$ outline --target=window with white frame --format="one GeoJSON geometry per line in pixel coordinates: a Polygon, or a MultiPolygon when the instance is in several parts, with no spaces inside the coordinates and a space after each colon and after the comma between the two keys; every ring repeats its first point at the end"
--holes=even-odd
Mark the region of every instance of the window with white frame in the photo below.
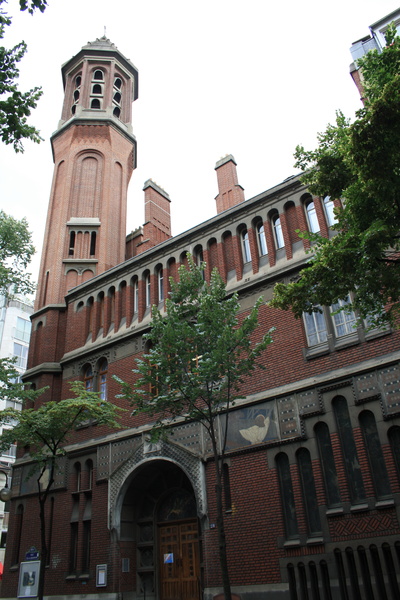
{"type": "Polygon", "coordinates": [[[331,306],[331,312],[333,320],[335,331],[336,337],[341,337],[349,334],[354,333],[355,329],[356,321],[356,317],[353,311],[346,308],[346,306],[350,304],[350,298],[348,297],[345,299],[341,299],[336,303],[331,306]]]}
{"type": "Polygon", "coordinates": [[[138,280],[136,279],[133,284],[133,310],[134,314],[137,314],[138,312],[139,300],[139,293],[138,280]]]}
{"type": "Polygon", "coordinates": [[[306,210],[309,228],[312,233],[318,233],[320,230],[320,228],[316,211],[314,202],[309,200],[306,204],[306,210]]]}
{"type": "Polygon", "coordinates": [[[273,217],[272,221],[275,237],[276,245],[277,249],[283,248],[285,244],[284,243],[281,221],[279,215],[277,215],[273,217]]]}
{"type": "Polygon", "coordinates": [[[100,394],[100,398],[103,400],[107,400],[107,380],[108,364],[106,359],[105,359],[101,362],[99,372],[99,385],[98,390],[100,394]]]}
{"type": "Polygon", "coordinates": [[[160,267],[157,272],[158,292],[158,299],[159,303],[164,301],[164,284],[163,269],[164,268],[160,267]]]}
{"type": "Polygon", "coordinates": [[[304,313],[303,316],[307,338],[308,346],[314,346],[327,341],[327,327],[325,318],[323,310],[321,307],[317,307],[320,308],[320,312],[304,313]]]}
{"type": "Polygon", "coordinates": [[[241,233],[242,242],[243,260],[246,263],[251,262],[251,253],[250,246],[249,237],[247,229],[243,229],[241,233]]]}
{"type": "Polygon", "coordinates": [[[334,203],[331,199],[330,196],[326,196],[323,201],[324,205],[325,213],[328,224],[330,227],[334,225],[337,221],[337,220],[336,216],[334,212],[334,207],[335,209],[334,203]]]}
{"type": "Polygon", "coordinates": [[[349,295],[346,299],[341,300],[329,307],[318,306],[319,312],[303,313],[303,318],[308,346],[311,347],[326,343],[329,335],[336,339],[342,338],[356,333],[357,318],[354,312],[348,307],[350,300],[349,295]]]}
{"type": "Polygon", "coordinates": [[[268,254],[267,244],[266,239],[264,224],[260,222],[257,226],[257,236],[259,248],[260,256],[264,256],[268,254]]]}
{"type": "Polygon", "coordinates": [[[146,308],[150,307],[151,301],[151,285],[150,274],[148,273],[145,277],[145,300],[146,308]]]}
{"type": "Polygon", "coordinates": [[[18,366],[24,369],[26,369],[27,365],[28,349],[28,347],[14,342],[14,349],[13,353],[16,358],[16,366],[18,366]]]}

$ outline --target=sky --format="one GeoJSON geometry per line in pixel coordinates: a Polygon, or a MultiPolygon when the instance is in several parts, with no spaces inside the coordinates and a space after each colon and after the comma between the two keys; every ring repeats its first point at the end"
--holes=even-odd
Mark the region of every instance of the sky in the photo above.
{"type": "Polygon", "coordinates": [[[293,154],[297,143],[311,149],[317,144],[317,134],[335,119],[335,111],[340,108],[350,119],[361,105],[357,90],[349,74],[351,43],[369,34],[368,26],[398,8],[393,0],[338,0],[334,3],[321,0],[204,0],[197,2],[185,0],[49,0],[45,13],[19,13],[17,0],[8,0],[7,10],[13,15],[12,26],[7,28],[3,44],[9,48],[23,39],[28,44],[28,52],[20,64],[19,88],[23,91],[40,85],[44,93],[29,121],[40,129],[44,141],[39,145],[25,141],[25,154],[15,154],[12,147],[0,143],[0,208],[17,218],[27,218],[38,253],[33,261],[31,271],[37,277],[53,171],[50,137],[57,128],[63,101],[61,66],[79,51],[87,42],[106,35],[139,70],[139,99],[133,103],[133,132],[138,142],[138,165],[132,176],[128,196],[128,232],[144,222],[143,183],[151,177],[171,198],[172,234],[176,235],[216,215],[215,198],[218,192],[214,166],[223,155],[232,154],[237,162],[238,178],[248,200],[295,173],[293,154]]]}

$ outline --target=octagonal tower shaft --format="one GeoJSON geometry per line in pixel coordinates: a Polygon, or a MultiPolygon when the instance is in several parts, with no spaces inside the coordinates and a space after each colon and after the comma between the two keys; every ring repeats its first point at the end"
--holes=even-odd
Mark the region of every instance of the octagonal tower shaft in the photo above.
{"type": "Polygon", "coordinates": [[[131,62],[125,58],[109,40],[104,37],[83,47],[81,51],[63,66],[62,71],[65,94],[61,120],[51,140],[55,166],[49,204],[35,307],[36,311],[48,305],[61,304],[68,290],[118,264],[125,259],[127,189],[132,172],[136,165],[136,141],[132,133],[131,120],[131,106],[138,94],[138,72],[131,62]]]}

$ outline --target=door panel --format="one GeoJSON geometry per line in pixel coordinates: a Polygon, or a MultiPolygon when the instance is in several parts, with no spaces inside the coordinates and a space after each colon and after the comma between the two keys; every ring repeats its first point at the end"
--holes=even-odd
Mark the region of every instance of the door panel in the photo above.
{"type": "Polygon", "coordinates": [[[160,526],[159,531],[160,575],[160,600],[199,600],[199,593],[200,589],[199,582],[200,578],[198,532],[197,521],[178,524],[160,526]]]}

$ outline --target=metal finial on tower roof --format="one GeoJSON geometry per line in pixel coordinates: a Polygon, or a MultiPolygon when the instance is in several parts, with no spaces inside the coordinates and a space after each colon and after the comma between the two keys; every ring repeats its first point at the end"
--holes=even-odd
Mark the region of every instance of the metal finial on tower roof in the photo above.
{"type": "Polygon", "coordinates": [[[106,26],[104,26],[104,38],[106,38],[106,26]]]}

